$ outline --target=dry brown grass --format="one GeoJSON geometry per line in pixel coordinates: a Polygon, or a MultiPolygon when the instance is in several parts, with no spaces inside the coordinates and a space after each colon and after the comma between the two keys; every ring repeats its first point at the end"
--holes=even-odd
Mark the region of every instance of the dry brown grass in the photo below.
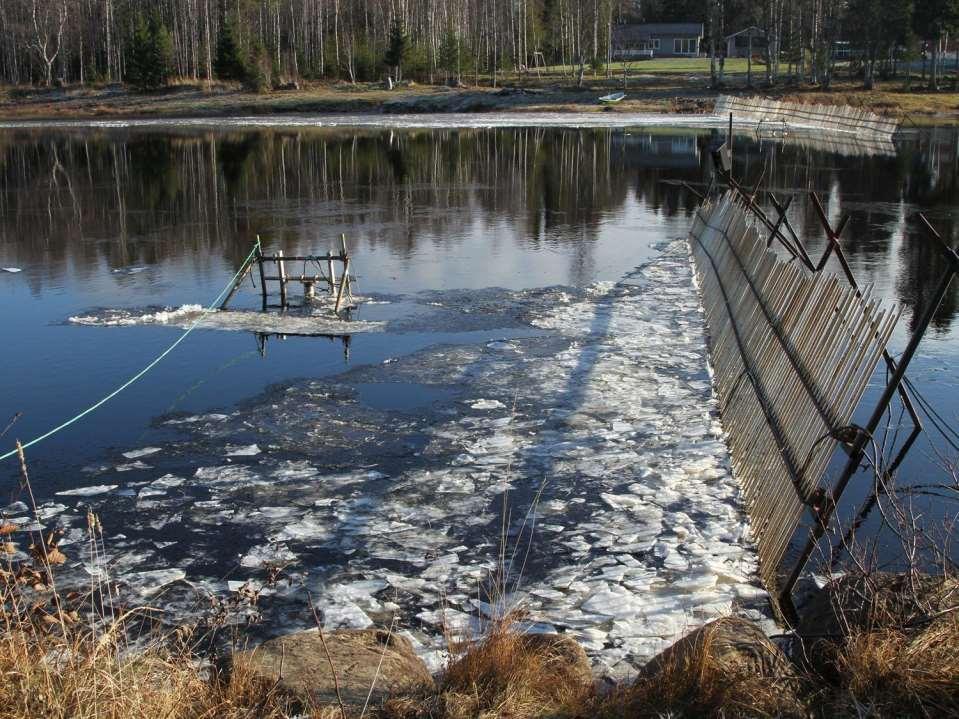
{"type": "Polygon", "coordinates": [[[864,618],[858,606],[853,611],[848,635],[832,643],[825,653],[831,665],[829,675],[835,687],[827,700],[836,716],[871,716],[908,717],[959,716],[959,607],[936,605],[932,611],[921,612],[922,601],[916,601],[903,591],[893,595],[887,590],[870,600],[871,612],[864,618]]]}
{"type": "Polygon", "coordinates": [[[467,646],[459,658],[453,661],[444,674],[435,693],[412,697],[400,697],[389,700],[381,710],[380,717],[392,719],[490,719],[496,717],[509,717],[513,719],[530,719],[534,717],[584,717],[593,695],[592,679],[578,667],[568,645],[515,631],[511,617],[493,624],[483,638],[467,646]]]}
{"type": "Polygon", "coordinates": [[[809,715],[802,698],[804,682],[785,667],[767,667],[765,675],[759,672],[752,661],[743,661],[732,656],[721,634],[722,622],[716,622],[697,634],[685,651],[668,651],[644,671],[631,686],[617,690],[599,704],[597,715],[608,719],[631,717],[801,717],[809,715]]]}
{"type": "MultiPolygon", "coordinates": [[[[96,717],[104,719],[222,717],[233,719],[264,717],[271,719],[287,716],[289,707],[286,700],[241,667],[226,678],[182,648],[177,648],[173,636],[160,633],[140,636],[135,646],[128,642],[128,630],[137,631],[132,615],[109,622],[98,616],[89,622],[49,585],[27,586],[10,573],[4,575],[2,590],[3,609],[0,636],[0,714],[8,719],[33,719],[37,717],[82,719],[96,717]]],[[[20,577],[31,577],[30,573],[20,572],[20,577]]]]}
{"type": "Polygon", "coordinates": [[[941,716],[959,716],[959,616],[953,613],[931,624],[921,632],[911,633],[893,628],[856,634],[848,639],[839,656],[838,668],[842,683],[836,704],[836,715],[860,716],[864,707],[871,716],[941,716]]]}
{"type": "MultiPolygon", "coordinates": [[[[116,604],[111,583],[95,579],[87,593],[61,593],[56,586],[56,568],[69,559],[58,545],[59,533],[28,532],[22,539],[12,521],[0,519],[4,558],[0,575],[0,715],[7,719],[138,719],[143,718],[190,719],[206,717],[279,719],[289,715],[289,701],[241,666],[226,677],[193,653],[196,638],[185,632],[155,630],[147,609],[125,610],[116,604]]],[[[88,515],[89,552],[93,560],[102,548],[102,531],[95,515],[88,515]]],[[[23,493],[39,523],[39,519],[22,450],[20,455],[23,493]]]]}

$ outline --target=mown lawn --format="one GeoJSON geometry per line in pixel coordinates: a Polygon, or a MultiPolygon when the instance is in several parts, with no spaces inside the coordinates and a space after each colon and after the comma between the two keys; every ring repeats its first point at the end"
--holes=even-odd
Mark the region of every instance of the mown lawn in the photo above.
{"type": "MultiPolygon", "coordinates": [[[[662,58],[632,61],[628,63],[629,74],[658,74],[667,75],[708,74],[710,70],[710,58],[699,57],[695,58],[662,58]]],[[[743,58],[728,58],[725,63],[725,73],[747,73],[747,61],[743,58]]],[[[540,69],[544,75],[564,75],[564,66],[557,65],[540,69]]],[[[612,62],[607,67],[614,74],[622,74],[623,62],[612,62]]],[[[754,73],[764,72],[764,65],[754,61],[753,66],[754,73]]],[[[592,70],[587,68],[587,76],[593,76],[592,70]]],[[[535,76],[536,70],[531,67],[531,74],[535,76]]],[[[565,68],[565,74],[569,73],[569,64],[565,68]]],[[[601,71],[600,76],[606,74],[601,71]]]]}

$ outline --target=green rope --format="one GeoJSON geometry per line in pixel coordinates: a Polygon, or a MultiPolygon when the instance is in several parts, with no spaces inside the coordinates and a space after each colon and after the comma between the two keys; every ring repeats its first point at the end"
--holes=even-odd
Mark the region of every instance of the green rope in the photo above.
{"type": "MultiPolygon", "coordinates": [[[[260,242],[258,238],[253,248],[231,280],[213,301],[183,334],[146,366],[117,388],[101,399],[75,416],[41,435],[22,445],[23,450],[33,446],[70,426],[105,404],[144,376],[177,347],[199,324],[206,315],[215,310],[223,297],[235,283],[260,249],[260,242]]],[[[12,450],[0,456],[0,462],[17,455],[17,450],[12,450]]]]}

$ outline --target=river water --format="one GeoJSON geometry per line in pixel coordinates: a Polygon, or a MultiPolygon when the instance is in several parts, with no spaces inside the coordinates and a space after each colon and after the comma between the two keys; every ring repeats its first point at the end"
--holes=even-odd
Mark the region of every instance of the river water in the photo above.
{"type": "MultiPolygon", "coordinates": [[[[431,662],[441,662],[442,629],[469,627],[492,613],[489,584],[525,609],[535,629],[568,631],[584,643],[600,670],[622,676],[685,629],[731,611],[765,620],[768,614],[709,387],[702,322],[683,243],[697,199],[681,182],[700,188],[708,171],[709,130],[643,125],[624,127],[451,127],[431,118],[429,127],[315,127],[258,121],[261,126],[10,127],[0,131],[0,314],[8,340],[0,382],[0,424],[22,411],[2,442],[36,437],[104,396],[167,347],[226,283],[260,236],[265,252],[322,253],[347,234],[362,302],[348,326],[311,316],[256,318],[259,294],[246,284],[231,313],[209,319],[148,375],[103,407],[27,452],[44,522],[65,527],[66,577],[119,579],[129,601],[162,602],[172,623],[199,617],[205,596],[264,580],[272,563],[289,581],[263,591],[264,634],[309,626],[308,591],[329,627],[397,621],[431,662]],[[86,507],[101,513],[107,532],[107,557],[83,558],[86,507]]],[[[736,176],[796,196],[789,217],[816,255],[825,240],[807,193],[819,192],[833,221],[849,214],[844,244],[856,276],[882,299],[907,308],[892,350],[901,351],[916,313],[945,266],[913,217],[920,210],[955,244],[959,135],[943,130],[906,135],[892,148],[848,147],[738,136],[736,176]]],[[[910,375],[946,424],[958,425],[959,286],[953,284],[910,375]]],[[[903,481],[929,482],[956,453],[932,427],[903,465],[903,481]]],[[[956,506],[918,494],[915,500],[938,529],[956,506]]],[[[0,468],[11,502],[21,500],[13,461],[0,468]]],[[[869,490],[862,480],[850,490],[848,514],[869,490]]],[[[859,414],[867,417],[882,378],[876,377],[859,414]]],[[[860,532],[879,532],[873,511],[860,532]]]]}

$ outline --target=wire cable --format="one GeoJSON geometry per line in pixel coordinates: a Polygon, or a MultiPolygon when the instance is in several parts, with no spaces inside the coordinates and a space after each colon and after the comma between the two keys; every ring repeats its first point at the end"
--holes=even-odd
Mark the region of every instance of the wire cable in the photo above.
{"type": "MultiPolygon", "coordinates": [[[[233,286],[260,249],[260,243],[259,238],[253,248],[244,261],[237,272],[213,301],[190,326],[177,339],[146,366],[118,387],[101,399],[69,419],[45,433],[34,438],[22,445],[23,450],[29,448],[47,439],[77,422],[105,404],[144,376],[157,365],[191,334],[207,314],[214,311],[224,296],[233,286]]],[[[15,449],[0,455],[0,462],[18,455],[15,449]]]]}

